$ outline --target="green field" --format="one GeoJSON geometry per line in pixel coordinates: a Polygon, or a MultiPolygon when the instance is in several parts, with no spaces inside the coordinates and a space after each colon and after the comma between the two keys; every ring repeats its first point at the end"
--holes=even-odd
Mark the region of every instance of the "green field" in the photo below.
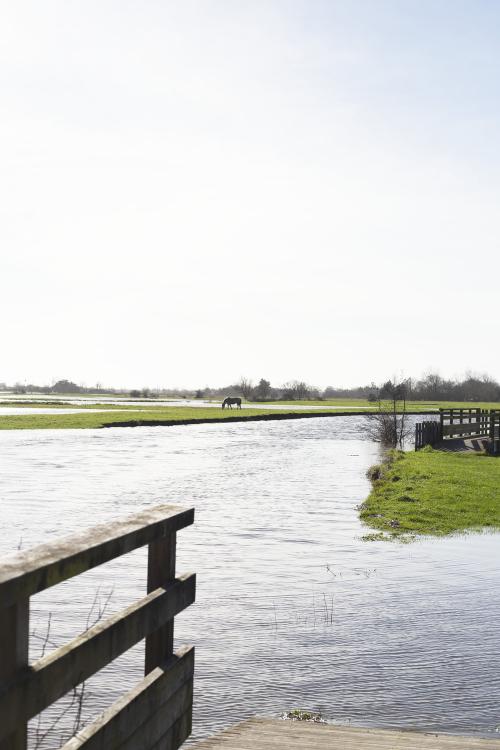
{"type": "MultiPolygon", "coordinates": [[[[323,412],[354,414],[374,412],[379,406],[362,399],[334,399],[322,401],[288,401],[249,403],[249,407],[242,410],[223,410],[208,406],[191,407],[185,406],[165,407],[150,401],[146,403],[139,401],[133,404],[105,403],[74,404],[68,399],[63,398],[51,401],[6,400],[0,403],[0,407],[37,408],[49,409],[55,413],[46,415],[40,414],[0,415],[0,429],[56,429],[99,428],[113,423],[132,422],[138,425],[144,421],[153,421],[159,423],[184,422],[192,420],[217,421],[238,417],[242,419],[265,415],[294,414],[288,407],[292,406],[317,407],[314,412],[319,415],[323,412]],[[71,415],[61,414],[60,410],[69,407],[77,409],[82,413],[71,415]],[[92,413],[92,409],[102,409],[106,412],[92,413]]],[[[440,407],[475,408],[500,408],[500,404],[483,403],[435,402],[411,401],[407,403],[407,411],[422,414],[436,412],[440,407]]],[[[384,407],[390,406],[389,402],[384,402],[384,407]]]]}
{"type": "Polygon", "coordinates": [[[390,453],[386,462],[370,470],[373,486],[372,492],[360,508],[360,518],[378,533],[366,534],[365,539],[398,539],[407,540],[416,535],[441,536],[461,532],[500,529],[500,459],[480,454],[443,452],[426,448],[418,452],[404,453],[396,452],[390,453]]]}
{"type": "MultiPolygon", "coordinates": [[[[208,407],[162,407],[138,409],[138,407],[119,407],[96,413],[90,412],[84,407],[79,414],[61,414],[56,407],[53,414],[0,415],[0,429],[8,430],[19,429],[79,429],[100,428],[118,423],[118,426],[139,426],[145,423],[169,424],[176,423],[191,423],[194,419],[198,422],[216,422],[239,419],[240,420],[260,418],[267,419],[279,419],[281,415],[288,415],[291,419],[308,412],[299,412],[291,413],[285,409],[281,410],[249,409],[239,410],[219,409],[208,407]]],[[[316,411],[313,416],[319,416],[322,411],[316,411]]]]}
{"type": "Polygon", "coordinates": [[[0,401],[0,407],[7,407],[23,409],[24,408],[63,409],[107,409],[112,410],[117,409],[122,411],[130,409],[135,410],[143,408],[147,409],[154,408],[158,408],[155,403],[139,403],[132,405],[117,403],[95,403],[77,404],[73,403],[69,400],[61,400],[42,401],[36,401],[22,400],[17,401],[13,400],[9,401],[0,401]]]}
{"type": "MultiPolygon", "coordinates": [[[[500,409],[500,402],[470,402],[448,401],[406,401],[406,410],[414,412],[423,412],[436,411],[440,408],[465,408],[500,409]]],[[[319,406],[328,407],[364,409],[372,411],[378,408],[378,402],[374,404],[365,399],[332,399],[328,400],[306,401],[292,401],[258,402],[263,404],[290,405],[319,406]]],[[[391,403],[387,401],[382,401],[383,406],[386,407],[391,403]]]]}

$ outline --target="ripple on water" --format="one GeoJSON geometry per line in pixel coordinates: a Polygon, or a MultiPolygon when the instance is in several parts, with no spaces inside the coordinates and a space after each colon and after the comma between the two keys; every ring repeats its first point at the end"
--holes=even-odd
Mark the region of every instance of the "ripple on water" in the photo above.
{"type": "MultiPolygon", "coordinates": [[[[329,719],[361,724],[490,734],[499,722],[498,706],[500,634],[498,536],[488,534],[405,545],[360,542],[362,531],[355,508],[370,490],[364,472],[377,458],[376,448],[366,438],[363,419],[353,417],[324,420],[87,431],[0,432],[3,463],[0,479],[1,514],[0,545],[3,551],[29,546],[153,504],[171,502],[196,506],[196,525],[179,533],[179,571],[198,571],[197,604],[175,619],[178,640],[197,645],[194,733],[198,738],[254,713],[273,714],[298,706],[319,710],[329,719]]],[[[94,613],[106,605],[108,612],[116,611],[144,593],[146,552],[142,549],[32,598],[32,657],[36,657],[44,638],[48,613],[52,611],[51,646],[63,642],[84,628],[95,596],[94,613]]],[[[144,647],[140,645],[88,682],[84,716],[93,716],[140,677],[144,647]]]]}

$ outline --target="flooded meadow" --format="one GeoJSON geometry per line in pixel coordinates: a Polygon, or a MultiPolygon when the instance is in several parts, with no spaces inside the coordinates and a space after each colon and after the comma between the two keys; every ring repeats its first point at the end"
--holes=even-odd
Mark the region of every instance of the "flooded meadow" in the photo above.
{"type": "MultiPolygon", "coordinates": [[[[364,418],[352,416],[328,419],[103,430],[0,431],[2,466],[0,477],[1,526],[0,550],[3,555],[158,504],[173,503],[196,508],[195,525],[178,534],[178,572],[197,572],[197,603],[176,618],[176,642],[196,645],[194,740],[255,714],[274,716],[296,707],[320,711],[327,720],[358,725],[413,728],[495,736],[500,717],[498,705],[500,640],[500,575],[498,534],[483,534],[424,540],[412,544],[365,542],[357,508],[370,490],[365,470],[378,460],[378,447],[367,438],[364,418]]],[[[63,643],[103,615],[115,612],[145,594],[146,550],[139,550],[31,598],[31,657],[63,643]]],[[[86,683],[82,719],[89,720],[142,677],[144,647],[140,644],[86,683]]],[[[74,729],[74,713],[69,709],[44,738],[44,730],[67,704],[67,698],[31,726],[32,747],[53,748],[74,729]]]]}

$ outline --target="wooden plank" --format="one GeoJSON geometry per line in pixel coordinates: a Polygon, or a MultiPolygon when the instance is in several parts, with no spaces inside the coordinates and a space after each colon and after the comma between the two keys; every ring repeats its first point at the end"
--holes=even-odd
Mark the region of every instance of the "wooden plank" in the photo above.
{"type": "Polygon", "coordinates": [[[173,726],[150,750],[177,750],[189,736],[192,730],[192,708],[190,708],[181,718],[177,720],[173,726]]]}
{"type": "MultiPolygon", "coordinates": [[[[14,604],[1,612],[0,623],[0,690],[11,681],[19,671],[27,668],[29,655],[29,599],[25,599],[14,604]]],[[[12,727],[13,731],[0,742],[0,750],[26,750],[27,744],[27,723],[19,721],[12,727]]]]}
{"type": "Polygon", "coordinates": [[[197,743],[193,746],[194,750],[500,750],[500,741],[487,739],[415,731],[387,730],[287,721],[272,719],[251,719],[233,727],[207,740],[197,743]]]}
{"type": "MultiPolygon", "coordinates": [[[[148,568],[147,589],[148,593],[160,587],[168,585],[175,577],[176,555],[176,534],[172,533],[162,539],[156,540],[149,545],[148,556],[148,568]]],[[[152,633],[146,640],[145,651],[145,675],[173,653],[174,631],[174,621],[173,619],[161,628],[152,633]]]]}
{"type": "MultiPolygon", "coordinates": [[[[171,747],[178,734],[175,725],[183,718],[188,719],[191,725],[193,697],[193,681],[191,680],[177,691],[166,705],[161,707],[125,742],[120,746],[120,750],[136,750],[140,748],[149,749],[162,742],[166,744],[168,740],[171,747]],[[171,734],[167,741],[165,736],[167,732],[171,734]]],[[[184,741],[190,732],[190,729],[180,742],[184,741]]]]}
{"type": "Polygon", "coordinates": [[[17,553],[3,560],[0,573],[0,607],[6,607],[18,600],[25,598],[131,551],[192,524],[194,519],[194,508],[185,509],[172,505],[161,505],[115,521],[110,521],[87,530],[50,543],[38,546],[30,550],[17,553]]]}
{"type": "Polygon", "coordinates": [[[69,690],[97,672],[192,603],[195,598],[195,574],[179,578],[166,588],[160,588],[118,613],[97,624],[65,645],[34,663],[27,672],[14,679],[0,694],[0,739],[18,727],[19,722],[28,720],[65,694],[69,690]]]}
{"type": "MultiPolygon", "coordinates": [[[[194,647],[186,646],[180,649],[160,666],[154,669],[133,689],[119,699],[94,722],[65,744],[61,750],[116,750],[131,738],[138,729],[147,723],[151,716],[161,710],[163,717],[163,725],[155,740],[159,740],[178,718],[186,711],[190,704],[188,699],[192,694],[192,683],[194,671],[194,647]],[[178,691],[184,686],[186,689],[180,712],[176,703],[172,704],[170,700],[179,701],[178,691]]],[[[139,741],[136,747],[145,747],[139,741]]]]}
{"type": "Polygon", "coordinates": [[[481,422],[471,422],[473,423],[468,423],[448,425],[445,424],[443,427],[443,435],[460,435],[475,434],[479,434],[481,430],[481,422]]]}

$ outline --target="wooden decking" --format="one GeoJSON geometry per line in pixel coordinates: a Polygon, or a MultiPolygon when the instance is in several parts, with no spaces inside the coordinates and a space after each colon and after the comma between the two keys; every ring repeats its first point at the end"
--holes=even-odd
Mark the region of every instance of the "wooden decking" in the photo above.
{"type": "Polygon", "coordinates": [[[441,441],[435,447],[437,450],[449,452],[468,453],[489,452],[489,448],[490,442],[489,438],[483,437],[479,437],[475,438],[454,438],[441,441]]]}
{"type": "Polygon", "coordinates": [[[441,734],[407,731],[395,731],[338,726],[297,721],[254,718],[236,725],[217,735],[194,745],[195,750],[500,750],[500,740],[494,740],[441,734]]]}

